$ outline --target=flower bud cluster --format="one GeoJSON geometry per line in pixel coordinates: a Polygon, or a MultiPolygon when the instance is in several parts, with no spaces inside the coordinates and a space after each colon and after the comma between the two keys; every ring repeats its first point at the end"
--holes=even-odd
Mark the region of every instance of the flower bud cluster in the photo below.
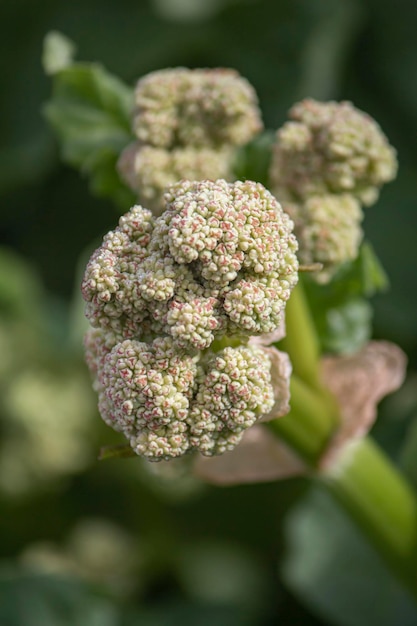
{"type": "Polygon", "coordinates": [[[348,102],[333,102],[323,103],[307,99],[293,106],[290,112],[290,120],[278,131],[270,170],[271,188],[295,220],[297,237],[300,243],[300,258],[303,263],[320,262],[324,265],[324,272],[316,275],[319,281],[327,283],[340,265],[355,258],[362,238],[361,222],[363,218],[362,206],[369,206],[377,200],[381,186],[395,177],[397,169],[396,153],[375,121],[348,102]]]}
{"type": "Polygon", "coordinates": [[[135,108],[133,114],[133,131],[138,140],[125,149],[120,158],[118,166],[122,178],[138,195],[140,200],[156,213],[163,211],[163,194],[166,187],[180,179],[201,180],[232,179],[232,160],[235,149],[251,140],[262,128],[256,93],[250,84],[235,71],[230,69],[196,69],[176,68],[158,71],[148,74],[138,82],[135,92],[135,108]]]}
{"type": "Polygon", "coordinates": [[[221,180],[215,181],[182,181],[169,187],[165,196],[166,210],[159,218],[154,218],[150,212],[137,205],[120,218],[119,227],[105,236],[102,244],[90,258],[81,288],[87,304],[86,313],[93,326],[105,328],[126,338],[155,336],[162,334],[170,336],[180,348],[201,350],[208,348],[215,339],[227,335],[259,335],[273,331],[279,325],[284,307],[297,280],[297,242],[292,232],[293,223],[273,196],[261,184],[250,181],[231,183],[221,180]]]}
{"type": "Polygon", "coordinates": [[[145,203],[156,214],[160,214],[163,209],[163,195],[166,188],[181,179],[198,180],[208,179],[213,180],[224,178],[228,180],[232,179],[231,167],[233,148],[226,146],[218,149],[189,146],[168,150],[137,142],[133,142],[121,154],[118,164],[119,173],[128,186],[138,194],[139,199],[145,203]]]}
{"type": "Polygon", "coordinates": [[[265,348],[247,344],[249,337],[274,331],[280,324],[284,307],[297,280],[297,243],[292,231],[293,224],[274,197],[260,184],[249,181],[232,183],[219,180],[197,182],[183,181],[171,186],[165,195],[166,211],[157,219],[146,209],[136,206],[120,219],[118,228],[108,233],[88,263],[82,286],[87,315],[93,327],[86,336],[87,363],[95,379],[95,387],[99,394],[99,409],[105,422],[125,434],[135,452],[152,460],[169,459],[195,449],[206,455],[222,453],[237,444],[244,431],[272,409],[276,401],[271,376],[271,356],[265,348]]]}
{"type": "Polygon", "coordinates": [[[327,283],[341,264],[356,258],[363,235],[361,225],[363,214],[359,202],[352,196],[348,194],[331,194],[323,196],[310,196],[303,204],[291,203],[285,203],[285,209],[295,223],[295,229],[300,245],[300,257],[306,265],[320,263],[322,267],[320,271],[314,274],[315,280],[320,283],[327,283]]]}

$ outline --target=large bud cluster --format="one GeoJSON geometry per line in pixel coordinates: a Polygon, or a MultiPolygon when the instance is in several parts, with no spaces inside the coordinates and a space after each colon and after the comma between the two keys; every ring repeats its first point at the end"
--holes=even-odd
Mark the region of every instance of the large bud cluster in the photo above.
{"type": "MultiPolygon", "coordinates": [[[[108,425],[125,435],[136,453],[152,461],[167,460],[181,456],[191,451],[198,451],[207,456],[219,454],[232,449],[241,439],[245,430],[254,424],[272,409],[275,401],[271,379],[271,363],[267,352],[253,346],[227,347],[217,353],[191,354],[179,349],[170,337],[158,337],[149,343],[132,340],[118,341],[98,366],[94,365],[96,373],[96,386],[99,396],[99,409],[104,420],[108,425]]],[[[106,341],[105,331],[90,332],[86,339],[88,362],[92,363],[94,354],[101,352],[106,341]]]]}
{"type": "Polygon", "coordinates": [[[292,222],[276,200],[261,184],[249,181],[232,183],[220,180],[196,182],[183,181],[170,187],[165,195],[166,211],[159,218],[137,205],[120,219],[119,226],[105,236],[102,246],[93,254],[87,266],[82,286],[87,315],[93,327],[86,337],[87,360],[99,394],[99,408],[104,420],[128,437],[134,450],[150,459],[172,458],[194,449],[211,456],[232,448],[246,429],[271,410],[276,401],[270,372],[271,357],[268,351],[255,345],[246,345],[250,336],[273,332],[280,324],[284,307],[297,280],[297,243],[292,231],[292,222]]]}
{"type": "Polygon", "coordinates": [[[120,219],[118,228],[106,235],[101,246],[92,256],[87,267],[82,287],[83,296],[87,303],[86,314],[93,326],[110,330],[125,338],[146,338],[163,334],[171,337],[178,346],[187,350],[208,348],[215,339],[230,335],[251,336],[271,332],[279,325],[284,307],[297,280],[297,242],[292,232],[293,223],[274,197],[261,184],[250,181],[231,183],[220,180],[196,182],[183,181],[170,187],[165,195],[166,211],[157,219],[147,210],[137,205],[120,219]]]}
{"type": "Polygon", "coordinates": [[[126,148],[119,161],[119,170],[126,183],[138,194],[139,200],[159,214],[163,209],[163,194],[166,187],[180,179],[203,180],[230,179],[233,156],[235,149],[251,140],[262,128],[256,93],[250,84],[235,71],[230,69],[196,69],[177,68],[158,71],[148,74],[138,82],[135,92],[135,106],[133,114],[133,130],[138,140],[126,148]]]}
{"type": "Polygon", "coordinates": [[[333,102],[323,103],[307,99],[293,106],[290,112],[290,120],[277,132],[270,172],[272,190],[296,220],[296,234],[300,244],[300,258],[303,263],[323,262],[324,272],[316,276],[324,283],[329,280],[340,265],[355,258],[362,238],[361,222],[363,218],[361,206],[369,206],[377,200],[381,186],[395,177],[397,169],[396,154],[378,125],[372,118],[357,109],[349,102],[333,102]],[[330,236],[329,247],[325,245],[330,236]]]}

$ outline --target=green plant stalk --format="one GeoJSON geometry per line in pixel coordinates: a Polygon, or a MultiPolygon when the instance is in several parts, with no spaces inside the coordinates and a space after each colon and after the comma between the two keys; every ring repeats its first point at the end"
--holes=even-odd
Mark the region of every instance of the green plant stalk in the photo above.
{"type": "Polygon", "coordinates": [[[306,298],[300,283],[293,292],[286,311],[287,338],[279,344],[279,348],[287,351],[292,362],[294,372],[291,382],[291,412],[286,416],[269,423],[268,427],[290,446],[311,470],[311,474],[325,487],[376,549],[389,567],[411,592],[417,600],[417,498],[407,480],[373,440],[368,437],[349,443],[339,452],[331,465],[323,468],[323,455],[337,427],[338,409],[329,392],[324,391],[320,381],[319,366],[320,353],[318,340],[306,298]]]}
{"type": "Polygon", "coordinates": [[[280,341],[279,348],[289,354],[292,362],[293,372],[303,381],[313,387],[320,388],[319,371],[320,348],[313,320],[310,312],[302,283],[301,276],[298,283],[292,292],[289,300],[286,305],[286,337],[280,341]]]}
{"type": "Polygon", "coordinates": [[[347,445],[341,452],[335,463],[320,475],[319,479],[362,531],[391,568],[409,589],[417,600],[417,500],[412,488],[375,442],[369,436],[347,445]]]}
{"type": "Polygon", "coordinates": [[[290,413],[284,417],[270,423],[270,427],[307,462],[314,466],[326,447],[339,421],[338,408],[329,391],[324,388],[320,379],[320,346],[300,276],[299,282],[294,289],[286,306],[286,337],[277,344],[279,349],[289,353],[293,370],[290,382],[290,413]]]}
{"type": "Polygon", "coordinates": [[[334,405],[326,399],[322,393],[310,387],[293,373],[290,382],[290,412],[283,417],[268,423],[269,428],[277,434],[309,464],[314,467],[329,442],[331,436],[337,425],[337,415],[334,411],[334,405]]]}

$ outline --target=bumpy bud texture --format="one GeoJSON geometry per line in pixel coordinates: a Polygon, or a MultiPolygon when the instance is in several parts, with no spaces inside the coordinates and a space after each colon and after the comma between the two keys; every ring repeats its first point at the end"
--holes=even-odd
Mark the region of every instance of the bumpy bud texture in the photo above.
{"type": "Polygon", "coordinates": [[[157,219],[138,205],[120,219],[118,228],[106,235],[101,246],[92,256],[87,266],[81,291],[87,303],[86,313],[93,327],[86,336],[87,363],[95,379],[95,387],[99,394],[99,408],[105,422],[125,434],[136,452],[152,460],[169,459],[195,449],[207,455],[223,453],[238,443],[244,431],[272,409],[277,399],[271,379],[271,360],[267,349],[253,345],[237,345],[252,336],[275,331],[281,323],[283,310],[297,279],[297,243],[292,231],[293,224],[274,197],[261,185],[250,181],[231,183],[220,180],[196,182],[184,181],[171,186],[165,196],[166,212],[157,219]]]}
{"type": "Polygon", "coordinates": [[[323,103],[312,100],[305,100],[293,106],[290,112],[291,121],[286,123],[278,132],[270,172],[273,191],[282,200],[301,202],[313,195],[349,193],[358,199],[362,205],[371,205],[377,200],[380,187],[394,178],[397,170],[396,154],[378,125],[372,118],[357,109],[349,102],[335,102],[323,103]]]}
{"type": "Polygon", "coordinates": [[[83,296],[87,302],[86,314],[93,326],[112,330],[125,338],[164,334],[172,337],[181,348],[199,350],[208,348],[215,339],[224,335],[257,335],[273,331],[280,324],[282,312],[298,277],[297,242],[292,232],[293,223],[276,200],[261,184],[250,181],[228,184],[225,180],[195,182],[183,181],[170,187],[165,196],[167,210],[155,220],[148,211],[137,206],[121,219],[119,227],[106,236],[102,245],[93,255],[87,267],[82,287],[83,296]]]}
{"type": "Polygon", "coordinates": [[[151,212],[136,206],[129,213],[119,219],[119,227],[105,236],[102,246],[95,251],[89,261],[82,285],[83,296],[87,303],[86,314],[94,327],[103,327],[126,336],[131,336],[134,331],[146,318],[145,306],[138,290],[136,275],[139,267],[147,255],[147,248],[150,238],[150,232],[153,225],[151,212]]]}
{"type": "Polygon", "coordinates": [[[228,347],[215,354],[190,354],[178,349],[170,337],[159,337],[150,343],[128,340],[118,342],[109,350],[105,331],[89,332],[87,351],[90,364],[94,355],[101,355],[92,368],[96,376],[96,388],[99,394],[99,409],[104,420],[108,425],[125,435],[136,453],[150,460],[167,460],[195,450],[209,456],[231,450],[240,440],[244,431],[258,421],[273,407],[275,399],[271,376],[271,364],[267,351],[253,346],[228,347]]]}
{"type": "Polygon", "coordinates": [[[188,417],[192,445],[205,455],[220,454],[232,449],[240,440],[244,431],[251,426],[274,406],[274,398],[270,372],[271,366],[268,356],[259,348],[252,346],[229,347],[211,356],[200,377],[201,381],[188,417]]]}
{"type": "Polygon", "coordinates": [[[138,196],[138,201],[143,203],[157,215],[164,211],[163,194],[167,186],[181,179],[200,180],[232,179],[232,164],[237,147],[249,141],[263,128],[255,92],[250,84],[235,71],[227,69],[194,69],[177,68],[154,72],[144,77],[138,82],[135,93],[135,108],[133,114],[133,130],[138,140],[123,151],[118,162],[118,169],[121,177],[138,196]]]}
{"type": "Polygon", "coordinates": [[[210,148],[180,147],[169,151],[162,148],[158,148],[136,142],[124,150],[119,160],[118,167],[120,175],[130,188],[138,194],[138,200],[150,208],[155,215],[159,215],[164,209],[163,195],[167,187],[181,179],[200,180],[215,180],[220,178],[231,179],[232,149],[228,146],[216,149],[210,148]]]}
{"type": "Polygon", "coordinates": [[[363,235],[360,225],[363,214],[360,206],[357,200],[348,194],[339,195],[312,196],[302,204],[286,203],[285,208],[293,220],[295,225],[294,231],[299,242],[299,256],[301,263],[307,265],[315,263],[321,263],[323,267],[322,271],[312,274],[317,282],[327,283],[341,265],[356,258],[363,235]]]}
{"type": "Polygon", "coordinates": [[[138,82],[135,93],[134,132],[140,141],[159,148],[170,149],[187,146],[215,148],[224,145],[242,145],[247,142],[262,129],[256,94],[251,85],[235,71],[230,69],[196,69],[176,68],[157,71],[147,75],[138,82]]]}
{"type": "Polygon", "coordinates": [[[295,232],[300,243],[299,258],[304,264],[321,263],[324,269],[311,275],[318,282],[324,283],[329,281],[341,265],[356,258],[363,235],[361,225],[363,217],[361,205],[371,205],[376,201],[381,186],[395,177],[397,167],[395,150],[391,146],[375,121],[348,102],[337,102],[322,103],[312,100],[305,100],[293,106],[290,112],[291,120],[278,130],[270,170],[271,188],[295,222],[295,232]]]}

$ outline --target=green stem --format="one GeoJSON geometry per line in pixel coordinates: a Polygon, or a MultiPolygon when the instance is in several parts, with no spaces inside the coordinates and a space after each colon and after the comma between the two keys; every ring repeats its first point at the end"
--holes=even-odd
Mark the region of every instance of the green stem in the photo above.
{"type": "Polygon", "coordinates": [[[305,382],[316,388],[320,387],[318,365],[319,367],[320,348],[315,329],[314,323],[310,313],[300,276],[299,282],[293,290],[290,298],[286,305],[286,336],[279,344],[279,348],[288,353],[291,358],[294,373],[305,382]]]}
{"type": "Polygon", "coordinates": [[[324,451],[337,424],[337,414],[334,410],[334,405],[321,393],[311,388],[293,373],[290,382],[291,399],[290,403],[291,409],[287,415],[271,422],[267,425],[276,433],[302,457],[302,459],[314,467],[324,451]]]}
{"type": "Polygon", "coordinates": [[[403,477],[378,446],[368,437],[347,445],[340,454],[335,464],[321,475],[320,479],[334,497],[357,524],[387,562],[417,598],[417,501],[414,493],[403,477]]]}
{"type": "Polygon", "coordinates": [[[268,426],[298,454],[361,530],[396,574],[417,598],[417,497],[405,479],[379,447],[369,437],[348,443],[339,452],[334,462],[325,469],[319,469],[326,449],[337,426],[339,412],[334,400],[320,381],[320,348],[314,325],[301,282],[293,291],[286,310],[286,324],[287,336],[278,347],[288,352],[293,366],[293,375],[291,381],[291,412],[286,416],[270,422],[268,426]]]}

